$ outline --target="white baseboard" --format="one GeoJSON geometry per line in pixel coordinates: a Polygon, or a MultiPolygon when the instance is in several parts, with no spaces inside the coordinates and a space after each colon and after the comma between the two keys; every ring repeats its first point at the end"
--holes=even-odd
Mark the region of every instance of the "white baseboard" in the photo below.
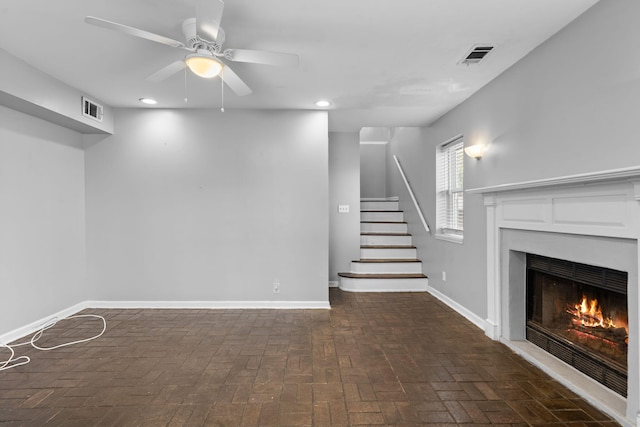
{"type": "Polygon", "coordinates": [[[12,342],[20,338],[33,335],[33,334],[41,329],[45,325],[54,319],[62,319],[75,314],[87,308],[86,302],[82,302],[45,317],[31,323],[8,332],[4,334],[0,335],[0,342],[7,344],[12,342]]]}
{"type": "Polygon", "coordinates": [[[329,281],[329,287],[333,287],[332,288],[340,286],[339,285],[339,281],[329,281]]]}
{"type": "Polygon", "coordinates": [[[427,290],[430,294],[437,298],[471,322],[484,331],[486,327],[485,320],[475,314],[456,302],[435,289],[429,286],[427,290]]]}
{"type": "Polygon", "coordinates": [[[148,308],[171,309],[330,309],[329,301],[318,301],[86,301],[87,307],[93,308],[138,309],[148,308]]]}
{"type": "Polygon", "coordinates": [[[147,308],[176,309],[331,309],[329,301],[203,301],[84,301],[21,327],[0,335],[0,343],[7,344],[24,337],[32,335],[53,319],[63,319],[88,308],[142,309],[147,308]]]}

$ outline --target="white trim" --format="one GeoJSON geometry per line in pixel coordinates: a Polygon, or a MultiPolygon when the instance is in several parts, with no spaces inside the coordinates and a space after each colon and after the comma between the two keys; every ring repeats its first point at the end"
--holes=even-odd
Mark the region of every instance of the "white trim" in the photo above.
{"type": "Polygon", "coordinates": [[[125,309],[129,309],[133,308],[140,309],[148,308],[169,309],[331,309],[329,302],[319,301],[87,301],[86,303],[88,308],[125,309]]]}
{"type": "Polygon", "coordinates": [[[485,321],[480,317],[475,314],[463,306],[454,301],[434,288],[428,285],[427,292],[428,292],[439,300],[441,301],[475,325],[484,331],[486,327],[485,321]]]}
{"type": "Polygon", "coordinates": [[[17,328],[2,335],[0,335],[0,342],[7,344],[23,337],[28,336],[40,330],[44,325],[48,323],[53,319],[63,319],[79,312],[87,308],[86,302],[82,302],[50,315],[44,317],[27,325],[17,328]]]}
{"type": "Polygon", "coordinates": [[[396,155],[393,155],[393,157],[403,180],[407,189],[416,209],[422,223],[428,234],[430,230],[425,218],[410,185],[406,177],[398,159],[396,155]]]}
{"type": "Polygon", "coordinates": [[[334,288],[339,286],[339,281],[329,281],[329,287],[334,288]]]}
{"type": "Polygon", "coordinates": [[[383,145],[388,144],[389,141],[360,141],[360,144],[363,145],[383,145]]]}
{"type": "Polygon", "coordinates": [[[339,288],[344,291],[349,292],[425,292],[428,288],[428,280],[426,277],[422,278],[404,278],[400,280],[388,278],[384,279],[376,278],[359,278],[341,277],[339,288]]]}
{"type": "MultiPolygon", "coordinates": [[[[509,341],[513,318],[522,319],[521,314],[511,313],[509,262],[503,254],[514,246],[503,247],[501,237],[503,230],[518,230],[553,233],[557,236],[566,235],[630,239],[640,242],[640,166],[620,169],[472,189],[467,192],[483,195],[486,210],[487,298],[487,316],[485,334],[495,340],[499,340],[518,352],[527,353],[529,346],[520,342],[517,335],[514,341],[509,341]]],[[[625,425],[635,425],[640,397],[637,371],[640,367],[638,342],[630,343],[629,362],[629,393],[624,405],[620,405],[618,397],[611,404],[606,397],[610,392],[606,390],[602,397],[597,389],[607,388],[593,382],[570,387],[566,382],[575,381],[576,374],[572,368],[555,369],[556,362],[548,362],[552,356],[538,358],[536,365],[540,366],[553,377],[581,395],[625,425]]],[[[536,357],[537,351],[531,351],[527,358],[536,357]]],[[[639,282],[628,284],[637,288],[639,282]]],[[[640,269],[640,251],[637,263],[640,269]]]]}
{"type": "Polygon", "coordinates": [[[154,308],[163,309],[331,309],[329,302],[317,301],[85,301],[75,305],[0,335],[0,343],[8,344],[18,339],[31,335],[39,330],[53,319],[63,319],[89,308],[118,309],[150,309],[154,308]]]}
{"type": "Polygon", "coordinates": [[[463,244],[464,237],[459,235],[451,234],[445,234],[439,233],[434,235],[434,238],[440,240],[446,241],[459,244],[463,244]]]}
{"type": "Polygon", "coordinates": [[[610,180],[622,180],[636,178],[640,177],[640,165],[632,167],[608,170],[556,177],[544,179],[503,184],[492,186],[475,188],[466,190],[467,193],[471,194],[494,193],[551,186],[581,184],[609,181],[610,180]]]}
{"type": "Polygon", "coordinates": [[[375,198],[361,198],[360,200],[363,202],[367,202],[386,201],[399,201],[399,197],[397,196],[391,196],[393,197],[375,198]]]}
{"type": "Polygon", "coordinates": [[[422,286],[417,287],[413,288],[390,288],[366,287],[352,287],[340,285],[339,289],[346,292],[359,293],[370,293],[374,292],[379,293],[396,293],[400,292],[404,293],[409,292],[425,292],[427,291],[426,287],[422,286]]]}
{"type": "Polygon", "coordinates": [[[464,136],[464,134],[460,134],[447,140],[437,145],[438,148],[443,147],[458,140],[463,138],[464,136]]]}

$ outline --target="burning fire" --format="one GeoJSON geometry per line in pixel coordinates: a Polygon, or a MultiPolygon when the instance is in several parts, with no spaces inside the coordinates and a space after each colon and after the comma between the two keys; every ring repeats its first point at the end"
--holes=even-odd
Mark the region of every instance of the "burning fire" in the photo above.
{"type": "Polygon", "coordinates": [[[573,316],[573,321],[574,325],[594,328],[595,327],[599,327],[607,329],[612,328],[628,328],[627,324],[622,324],[618,325],[612,318],[604,316],[596,298],[589,300],[584,294],[581,301],[581,302],[567,308],[567,312],[573,316]]]}
{"type": "Polygon", "coordinates": [[[571,316],[569,328],[565,331],[570,335],[570,340],[612,360],[626,365],[626,350],[628,343],[628,322],[626,314],[615,309],[608,311],[605,302],[605,316],[599,302],[596,298],[589,299],[584,293],[581,300],[576,304],[567,303],[566,312],[571,316]]]}

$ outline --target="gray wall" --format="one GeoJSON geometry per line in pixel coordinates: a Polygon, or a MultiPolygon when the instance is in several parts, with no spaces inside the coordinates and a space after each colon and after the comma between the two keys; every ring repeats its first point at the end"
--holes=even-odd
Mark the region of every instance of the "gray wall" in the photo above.
{"type": "Polygon", "coordinates": [[[2,292],[0,299],[0,334],[34,322],[86,300],[85,271],[84,153],[82,149],[82,136],[75,132],[7,108],[0,107],[0,288],[2,292]]]}
{"type": "Polygon", "coordinates": [[[386,144],[360,144],[360,194],[362,198],[381,198],[387,196],[386,185],[386,144]]]}
{"type": "Polygon", "coordinates": [[[113,133],[113,116],[111,107],[104,105],[104,116],[102,122],[82,115],[82,96],[88,96],[92,101],[99,102],[99,100],[64,83],[37,69],[0,48],[0,100],[0,104],[8,107],[84,133],[113,133]]]}
{"type": "Polygon", "coordinates": [[[329,133],[329,209],[330,229],[329,252],[329,281],[339,281],[337,273],[350,271],[350,261],[359,259],[360,253],[360,150],[358,133],[329,133]],[[350,213],[338,213],[338,205],[350,205],[350,213]]]}
{"type": "MultiPolygon", "coordinates": [[[[465,156],[465,188],[471,188],[640,165],[640,146],[637,141],[637,117],[640,95],[640,74],[637,59],[628,53],[638,51],[640,3],[634,0],[622,0],[613,2],[600,2],[463,103],[425,130],[395,129],[388,154],[398,154],[428,219],[433,225],[435,217],[435,146],[459,134],[464,134],[467,145],[479,138],[489,141],[489,150],[479,162],[465,156]]],[[[465,235],[463,245],[437,240],[429,235],[419,242],[421,259],[428,260],[425,269],[431,286],[483,318],[486,314],[486,254],[485,208],[479,195],[467,195],[465,201],[465,235]],[[441,280],[441,271],[447,271],[447,282],[441,280]]],[[[399,176],[390,173],[389,182],[394,189],[398,186],[399,176]]]]}
{"type": "Polygon", "coordinates": [[[328,136],[326,112],[262,111],[158,110],[116,110],[116,135],[108,137],[86,150],[88,284],[91,298],[100,300],[185,301],[328,301],[328,245],[329,237],[328,192],[328,136]],[[281,292],[274,295],[272,282],[278,278],[281,292]]]}

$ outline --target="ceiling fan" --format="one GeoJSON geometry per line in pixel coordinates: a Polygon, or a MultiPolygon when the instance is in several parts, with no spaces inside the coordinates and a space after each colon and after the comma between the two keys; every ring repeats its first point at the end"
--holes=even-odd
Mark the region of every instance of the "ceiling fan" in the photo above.
{"type": "Polygon", "coordinates": [[[298,56],[293,54],[243,49],[222,48],[226,36],[220,25],[224,7],[223,0],[196,0],[196,17],[186,19],[182,25],[185,43],[160,35],[136,28],[91,16],[85,17],[85,23],[113,30],[190,52],[185,56],[184,60],[178,60],[168,65],[149,76],[147,80],[154,82],[159,82],[184,69],[185,65],[198,76],[208,78],[220,75],[225,83],[239,96],[249,95],[253,92],[246,84],[231,68],[226,62],[239,62],[265,64],[275,66],[296,67],[299,61],[298,56]]]}

